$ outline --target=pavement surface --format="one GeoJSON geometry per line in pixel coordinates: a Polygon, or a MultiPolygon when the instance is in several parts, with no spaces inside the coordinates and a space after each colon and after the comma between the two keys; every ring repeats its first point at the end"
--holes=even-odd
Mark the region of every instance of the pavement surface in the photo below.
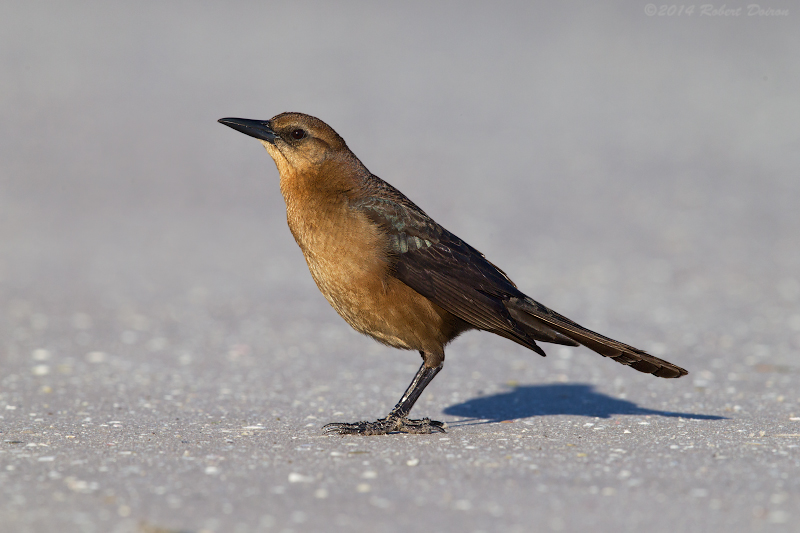
{"type": "Polygon", "coordinates": [[[798,10],[787,2],[694,6],[691,14],[643,3],[412,3],[177,3],[7,3],[0,6],[0,476],[0,531],[6,532],[495,531],[691,532],[800,531],[800,72],[798,10]],[[412,412],[448,422],[446,435],[331,438],[320,433],[324,422],[376,419],[393,407],[418,367],[418,354],[389,349],[351,331],[319,294],[286,227],[275,167],[259,143],[215,122],[223,116],[266,118],[287,110],[311,113],[330,123],[371,170],[400,189],[443,225],[483,252],[534,298],[593,329],[668,359],[691,372],[680,380],[662,380],[630,370],[584,349],[545,345],[546,359],[489,333],[468,333],[451,344],[444,368],[412,412]]]}

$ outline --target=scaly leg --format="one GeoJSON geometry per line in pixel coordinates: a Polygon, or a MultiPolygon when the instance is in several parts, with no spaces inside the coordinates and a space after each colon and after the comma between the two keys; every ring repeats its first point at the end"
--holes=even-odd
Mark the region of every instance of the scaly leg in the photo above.
{"type": "Polygon", "coordinates": [[[398,403],[386,417],[373,422],[339,423],[330,423],[324,426],[323,430],[326,434],[353,435],[381,435],[393,432],[420,434],[427,434],[439,432],[444,433],[445,424],[428,418],[413,420],[407,418],[413,406],[425,388],[442,368],[442,364],[434,368],[427,368],[424,362],[398,403]]]}

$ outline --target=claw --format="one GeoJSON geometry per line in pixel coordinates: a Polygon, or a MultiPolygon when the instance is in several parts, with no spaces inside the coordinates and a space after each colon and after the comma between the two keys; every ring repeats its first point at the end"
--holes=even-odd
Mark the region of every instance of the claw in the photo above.
{"type": "Polygon", "coordinates": [[[445,433],[445,429],[446,425],[444,423],[426,418],[419,420],[413,420],[405,418],[400,420],[398,431],[405,433],[418,434],[445,433]]]}
{"type": "Polygon", "coordinates": [[[377,435],[382,435],[394,432],[417,434],[444,433],[446,425],[444,423],[426,418],[419,420],[414,420],[403,417],[389,416],[371,423],[365,421],[353,423],[329,423],[322,428],[325,435],[360,435],[364,436],[377,435]]]}

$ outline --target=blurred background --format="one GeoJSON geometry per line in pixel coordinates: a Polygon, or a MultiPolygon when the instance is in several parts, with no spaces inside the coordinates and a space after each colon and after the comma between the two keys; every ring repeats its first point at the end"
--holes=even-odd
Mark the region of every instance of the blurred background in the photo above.
{"type": "Polygon", "coordinates": [[[392,351],[350,331],[317,291],[288,229],[275,166],[258,142],[215,122],[225,116],[266,119],[286,110],[308,113],[330,123],[371,171],[399,188],[436,220],[486,254],[528,294],[575,320],[690,369],[688,390],[623,369],[591,354],[550,347],[546,361],[503,339],[471,333],[453,343],[445,370],[419,404],[440,411],[481,391],[500,391],[510,376],[522,383],[582,381],[623,396],[637,387],[661,395],[643,407],[711,414],[763,409],[762,398],[779,398],[786,411],[799,410],[788,381],[800,365],[800,76],[798,16],[792,3],[777,0],[754,9],[736,1],[679,14],[645,2],[227,2],[4,2],[0,13],[0,403],[59,406],[157,405],[190,390],[212,399],[197,412],[240,409],[305,418],[314,390],[333,376],[344,385],[331,409],[345,411],[345,418],[380,415],[396,401],[418,364],[417,356],[392,351]],[[760,393],[741,395],[753,378],[760,393]],[[355,404],[346,391],[362,391],[355,404]]]}
{"type": "MultiPolygon", "coordinates": [[[[370,170],[399,188],[431,215],[503,267],[522,288],[549,305],[599,327],[609,321],[637,319],[628,341],[680,349],[707,342],[752,353],[752,344],[769,345],[770,354],[785,357],[798,348],[800,277],[799,81],[797,20],[783,3],[755,15],[742,6],[738,16],[696,8],[692,15],[648,16],[649,4],[577,2],[544,6],[522,2],[480,3],[446,2],[396,4],[301,2],[66,4],[32,2],[0,7],[0,267],[0,293],[7,313],[27,320],[34,313],[56,320],[81,313],[117,316],[121,309],[182,305],[187,299],[215,303],[270,300],[263,310],[322,304],[288,231],[274,164],[258,144],[216,123],[224,115],[263,119],[290,110],[316,115],[335,127],[370,170]],[[637,332],[651,322],[667,326],[664,333],[637,332]]],[[[694,349],[677,362],[689,367],[699,355],[694,349]]],[[[15,352],[13,335],[4,335],[7,354],[15,352]]],[[[327,306],[318,312],[331,321],[339,320],[327,306]]]]}
{"type": "Polygon", "coordinates": [[[689,316],[730,313],[744,323],[768,322],[796,307],[800,291],[798,142],[800,65],[793,53],[800,41],[795,16],[738,16],[647,16],[645,4],[580,2],[547,6],[508,2],[493,4],[449,2],[393,4],[288,2],[214,3],[33,3],[3,5],[0,53],[4,74],[0,83],[0,287],[4,301],[23,299],[33,306],[76,306],[177,298],[198,286],[224,297],[282,287],[291,299],[314,289],[286,228],[275,166],[255,141],[238,136],[214,121],[226,115],[265,119],[288,109],[313,114],[331,124],[372,171],[398,187],[444,225],[487,254],[536,296],[553,291],[566,307],[581,308],[570,299],[587,297],[583,286],[567,294],[551,289],[554,282],[581,283],[611,299],[629,289],[620,305],[647,311],[673,303],[689,316]],[[667,301],[639,303],[630,284],[668,284],[667,301]]]}

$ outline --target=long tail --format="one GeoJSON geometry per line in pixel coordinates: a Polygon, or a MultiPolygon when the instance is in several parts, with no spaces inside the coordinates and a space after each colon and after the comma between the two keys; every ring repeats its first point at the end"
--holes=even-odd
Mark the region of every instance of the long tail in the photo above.
{"type": "Polygon", "coordinates": [[[563,344],[571,344],[570,340],[582,345],[604,356],[644,373],[649,373],[661,378],[677,378],[687,374],[687,370],[633,347],[601,335],[585,328],[526,296],[526,299],[512,298],[505,302],[507,309],[516,322],[524,329],[530,328],[532,336],[538,340],[563,344]]]}

